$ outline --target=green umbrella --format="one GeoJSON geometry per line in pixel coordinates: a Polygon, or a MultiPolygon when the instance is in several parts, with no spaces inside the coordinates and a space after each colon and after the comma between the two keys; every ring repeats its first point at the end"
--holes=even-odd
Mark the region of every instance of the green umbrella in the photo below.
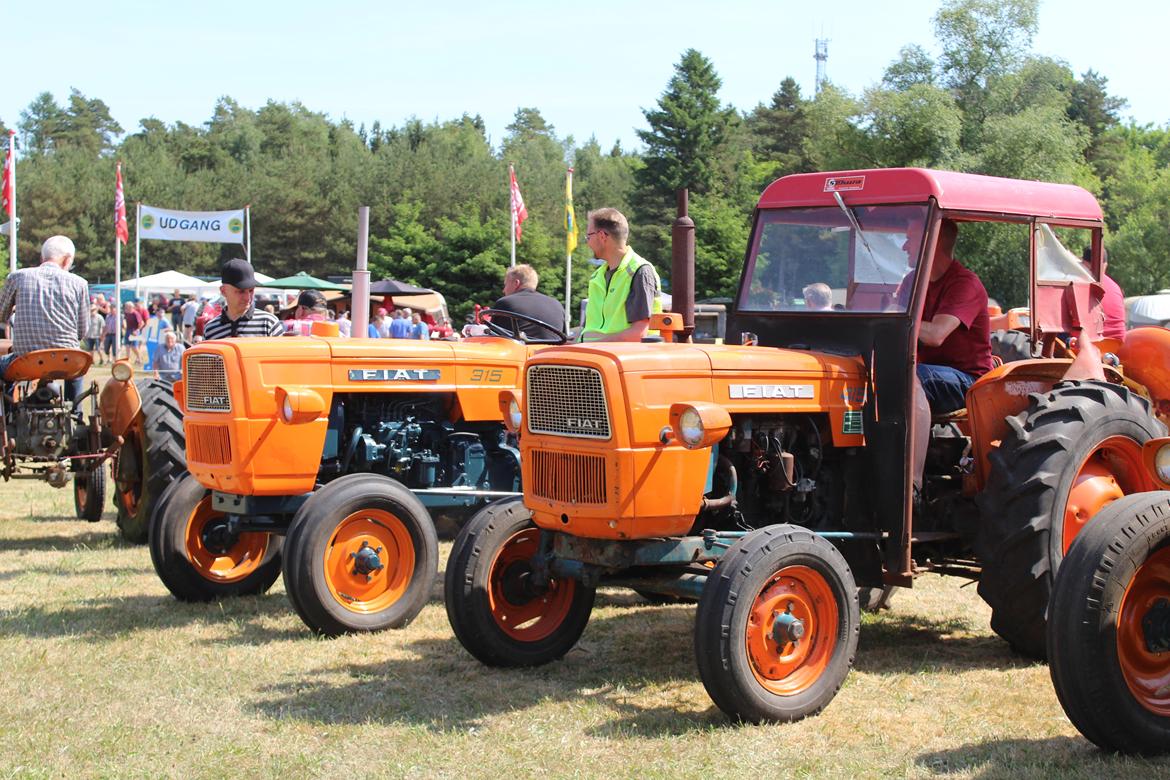
{"type": "Polygon", "coordinates": [[[294,275],[273,280],[259,285],[264,288],[287,289],[305,290],[303,289],[346,291],[350,289],[349,285],[334,283],[314,277],[302,271],[294,275]]]}

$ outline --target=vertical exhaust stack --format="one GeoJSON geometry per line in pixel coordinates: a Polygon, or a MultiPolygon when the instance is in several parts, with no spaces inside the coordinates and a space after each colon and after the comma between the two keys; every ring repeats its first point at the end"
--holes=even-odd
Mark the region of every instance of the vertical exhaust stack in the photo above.
{"type": "Polygon", "coordinates": [[[370,309],[370,274],[367,268],[369,228],[369,206],[360,206],[359,213],[356,265],[353,277],[351,291],[351,333],[354,338],[367,338],[370,309]]]}
{"type": "Polygon", "coordinates": [[[684,329],[676,335],[676,341],[691,343],[694,331],[694,289],[695,251],[694,222],[688,215],[689,194],[686,188],[676,191],[677,216],[672,226],[672,302],[671,309],[682,317],[684,329]]]}

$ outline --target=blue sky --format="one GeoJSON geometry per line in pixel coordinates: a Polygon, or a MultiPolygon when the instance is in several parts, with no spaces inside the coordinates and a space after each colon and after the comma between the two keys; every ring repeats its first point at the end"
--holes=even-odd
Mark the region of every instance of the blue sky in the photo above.
{"type": "MultiPolygon", "coordinates": [[[[64,104],[71,86],[106,102],[122,128],[132,132],[143,116],[197,124],[208,120],[217,97],[228,95],[252,109],[268,100],[299,101],[311,109],[356,123],[395,125],[412,116],[428,121],[479,113],[497,145],[518,106],[537,106],[559,135],[636,148],[635,128],[645,128],[641,110],[655,104],[683,50],[693,46],[712,60],[723,81],[722,100],[744,110],[768,99],[786,75],[795,77],[806,95],[814,89],[814,39],[829,38],[829,79],[855,94],[876,82],[902,45],[915,42],[935,51],[931,21],[939,3],[861,0],[818,2],[632,2],[608,5],[573,4],[571,12],[556,2],[341,2],[334,6],[291,0],[277,4],[208,0],[199,4],[146,2],[34,2],[14,0],[3,11],[3,61],[13,66],[0,91],[0,118],[11,127],[35,95],[49,90],[64,104]]],[[[1122,115],[1161,126],[1170,122],[1165,76],[1156,65],[1170,21],[1170,4],[1136,1],[1042,0],[1039,32],[1033,51],[1065,60],[1078,74],[1091,67],[1109,79],[1110,92],[1130,100],[1122,115]]]]}

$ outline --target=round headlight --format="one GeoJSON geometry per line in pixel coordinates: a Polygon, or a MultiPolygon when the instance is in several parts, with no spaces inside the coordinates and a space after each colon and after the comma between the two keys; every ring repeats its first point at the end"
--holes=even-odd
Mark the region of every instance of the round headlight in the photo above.
{"type": "Polygon", "coordinates": [[[282,406],[281,412],[283,421],[290,424],[293,420],[294,412],[290,396],[285,395],[282,406]]]}
{"type": "Polygon", "coordinates": [[[111,370],[112,377],[116,380],[124,382],[130,380],[133,375],[133,370],[131,366],[128,362],[123,362],[119,361],[114,364],[111,370]]]}
{"type": "Polygon", "coordinates": [[[508,411],[510,426],[514,431],[520,431],[522,423],[522,413],[518,403],[515,399],[509,400],[508,411]]]}
{"type": "Polygon", "coordinates": [[[696,446],[703,438],[704,430],[701,417],[696,409],[688,408],[679,416],[679,428],[678,435],[680,440],[687,446],[696,446]]]}
{"type": "Polygon", "coordinates": [[[1155,468],[1158,476],[1164,483],[1170,483],[1170,443],[1160,447],[1155,455],[1155,468]]]}

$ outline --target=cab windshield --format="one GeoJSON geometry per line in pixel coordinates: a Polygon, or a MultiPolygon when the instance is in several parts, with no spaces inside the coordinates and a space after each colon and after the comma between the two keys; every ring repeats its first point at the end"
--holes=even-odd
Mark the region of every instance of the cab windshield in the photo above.
{"type": "Polygon", "coordinates": [[[742,311],[765,312],[801,312],[828,314],[847,312],[882,313],[905,312],[910,298],[927,216],[926,204],[886,206],[844,206],[850,213],[837,206],[810,208],[769,210],[760,212],[744,285],[739,295],[738,308],[742,311]]]}

